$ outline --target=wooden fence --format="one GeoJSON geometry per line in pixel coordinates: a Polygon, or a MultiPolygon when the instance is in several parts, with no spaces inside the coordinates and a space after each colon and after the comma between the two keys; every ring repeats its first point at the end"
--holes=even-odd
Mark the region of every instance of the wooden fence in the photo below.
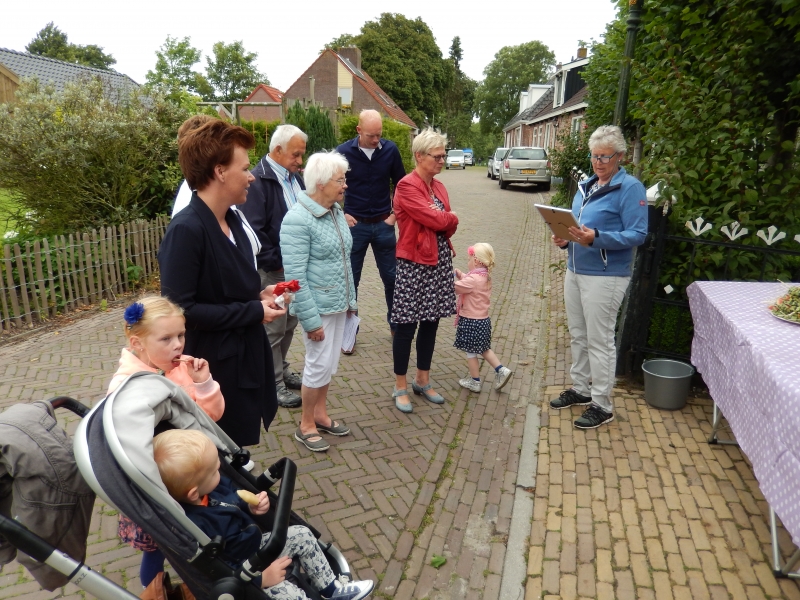
{"type": "Polygon", "coordinates": [[[169,221],[168,217],[159,217],[151,221],[136,221],[117,226],[24,243],[24,248],[17,244],[4,246],[0,271],[0,332],[7,333],[31,327],[61,313],[66,313],[87,305],[114,299],[119,294],[132,291],[136,284],[146,280],[158,271],[157,251],[169,221]]]}

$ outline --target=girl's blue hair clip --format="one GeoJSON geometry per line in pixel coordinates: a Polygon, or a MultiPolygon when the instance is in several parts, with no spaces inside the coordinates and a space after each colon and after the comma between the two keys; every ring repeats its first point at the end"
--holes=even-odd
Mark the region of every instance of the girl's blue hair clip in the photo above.
{"type": "Polygon", "coordinates": [[[145,308],[141,302],[135,302],[127,307],[124,312],[124,319],[128,326],[130,328],[141,320],[145,312],[145,308]]]}

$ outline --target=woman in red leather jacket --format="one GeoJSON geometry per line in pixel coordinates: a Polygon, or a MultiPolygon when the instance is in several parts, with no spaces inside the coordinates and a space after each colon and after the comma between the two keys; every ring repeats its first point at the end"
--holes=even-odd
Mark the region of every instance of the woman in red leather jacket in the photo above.
{"type": "Polygon", "coordinates": [[[445,164],[447,138],[428,128],[415,138],[412,145],[416,168],[399,182],[394,195],[394,209],[399,230],[396,253],[397,261],[397,274],[391,322],[398,325],[393,341],[394,369],[396,380],[393,396],[398,411],[409,413],[413,410],[408,394],[406,378],[412,342],[418,326],[417,341],[417,372],[412,384],[413,392],[436,404],[444,404],[444,398],[433,389],[430,380],[430,370],[439,318],[455,314],[456,304],[452,263],[453,249],[450,239],[457,229],[458,217],[450,209],[449,197],[443,184],[435,178],[445,164]]]}

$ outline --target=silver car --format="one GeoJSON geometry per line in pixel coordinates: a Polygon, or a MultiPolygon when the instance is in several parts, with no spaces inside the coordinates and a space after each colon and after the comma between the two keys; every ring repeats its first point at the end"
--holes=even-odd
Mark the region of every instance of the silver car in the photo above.
{"type": "Polygon", "coordinates": [[[550,190],[551,178],[550,163],[545,149],[538,147],[512,147],[508,152],[502,162],[499,172],[499,184],[502,189],[506,189],[510,183],[535,183],[544,191],[550,190]]]}
{"type": "Polygon", "coordinates": [[[447,150],[446,163],[445,165],[446,169],[456,168],[463,169],[466,167],[464,154],[463,150],[457,149],[447,150]]]}
{"type": "Polygon", "coordinates": [[[499,175],[499,170],[506,153],[510,149],[503,147],[499,147],[492,156],[489,157],[487,164],[487,177],[496,180],[499,175]]]}

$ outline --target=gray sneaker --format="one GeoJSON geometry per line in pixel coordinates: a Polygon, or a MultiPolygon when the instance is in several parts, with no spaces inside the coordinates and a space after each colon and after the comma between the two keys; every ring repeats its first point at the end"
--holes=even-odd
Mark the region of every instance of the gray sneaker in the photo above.
{"type": "Polygon", "coordinates": [[[302,381],[302,376],[296,372],[290,371],[285,371],[283,377],[283,381],[285,386],[290,389],[299,390],[301,389],[302,381]]]}
{"type": "Polygon", "coordinates": [[[295,408],[301,406],[302,402],[301,397],[290,390],[285,386],[277,386],[277,397],[279,406],[287,408],[295,408]]]}
{"type": "Polygon", "coordinates": [[[562,409],[577,405],[587,405],[591,404],[592,396],[583,396],[579,394],[573,389],[569,389],[562,391],[558,397],[550,401],[550,406],[555,409],[562,409]]]}
{"type": "Polygon", "coordinates": [[[481,389],[481,382],[474,380],[471,376],[467,376],[459,380],[459,385],[473,392],[479,393],[481,389]]]}
{"type": "Polygon", "coordinates": [[[494,386],[494,389],[499,391],[501,389],[507,384],[511,377],[513,372],[512,370],[506,367],[502,367],[496,374],[494,386]]]}

